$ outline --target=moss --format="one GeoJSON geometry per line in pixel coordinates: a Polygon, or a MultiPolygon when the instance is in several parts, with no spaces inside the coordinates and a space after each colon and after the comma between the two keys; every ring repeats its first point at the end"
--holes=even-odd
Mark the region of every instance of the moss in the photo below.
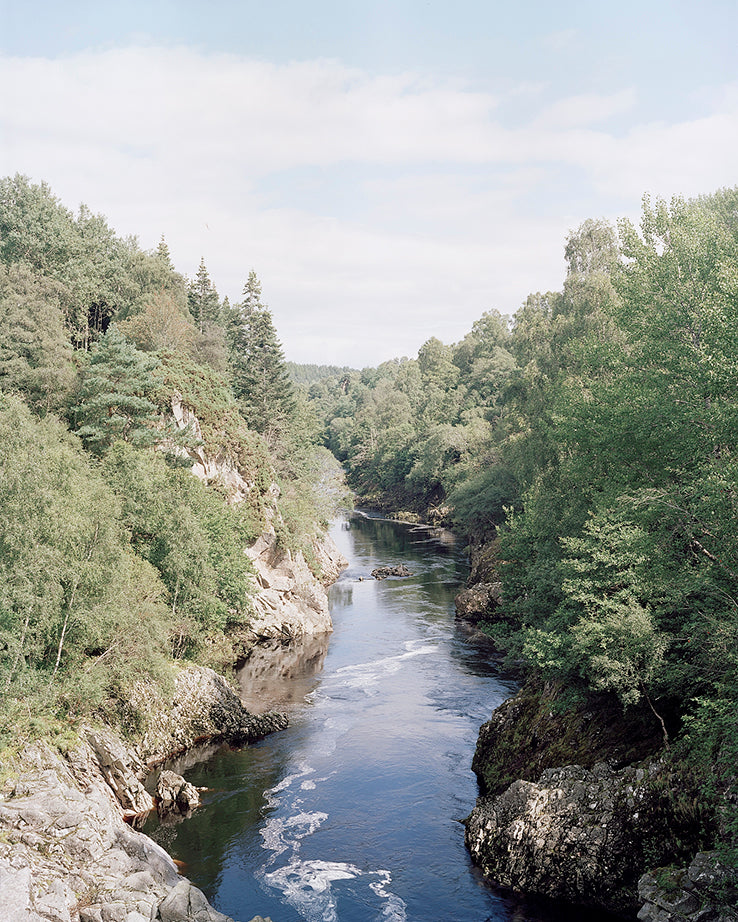
{"type": "Polygon", "coordinates": [[[517,779],[536,781],[544,770],[571,764],[579,764],[590,769],[596,762],[607,762],[615,767],[638,762],[659,752],[662,744],[660,729],[649,713],[634,709],[625,714],[614,696],[580,696],[556,683],[540,684],[531,680],[511,699],[498,708],[490,721],[482,727],[472,765],[484,793],[499,794],[517,779]]]}

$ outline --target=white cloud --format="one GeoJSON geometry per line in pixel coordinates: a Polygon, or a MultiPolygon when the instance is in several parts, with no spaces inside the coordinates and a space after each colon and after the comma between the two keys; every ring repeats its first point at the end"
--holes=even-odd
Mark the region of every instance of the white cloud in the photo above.
{"type": "Polygon", "coordinates": [[[460,338],[486,308],[514,311],[529,291],[560,286],[563,272],[562,248],[566,232],[588,216],[614,216],[636,207],[643,192],[695,194],[736,182],[732,154],[738,141],[738,93],[716,87],[712,111],[680,124],[638,124],[633,117],[635,89],[565,98],[538,110],[523,126],[507,127],[495,93],[409,75],[376,76],[326,60],[277,65],[228,55],[207,55],[185,48],[133,47],[51,59],[0,58],[0,82],[15,91],[0,96],[0,175],[21,171],[50,186],[72,208],[82,201],[106,216],[119,233],[138,233],[144,246],[154,246],[164,232],[178,267],[193,276],[203,255],[220,292],[237,298],[250,268],[256,268],[290,358],[367,365],[397,354],[412,354],[432,334],[448,341],[460,338]],[[302,198],[294,173],[318,170],[311,201],[302,198]],[[348,164],[352,181],[337,182],[348,164]],[[618,119],[620,131],[608,130],[610,118],[618,119]]]}

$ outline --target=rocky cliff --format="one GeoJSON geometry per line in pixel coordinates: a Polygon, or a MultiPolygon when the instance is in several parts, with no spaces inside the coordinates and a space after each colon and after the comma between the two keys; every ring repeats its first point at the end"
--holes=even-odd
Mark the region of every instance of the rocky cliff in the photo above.
{"type": "Polygon", "coordinates": [[[144,757],[165,754],[203,737],[243,744],[287,724],[282,715],[268,715],[258,718],[248,714],[223,679],[209,670],[185,669],[175,684],[175,707],[156,716],[154,704],[150,705],[151,726],[138,749],[126,746],[112,731],[103,727],[85,727],[79,743],[64,756],[40,743],[24,752],[19,776],[0,794],[0,918],[5,922],[233,922],[210,906],[202,893],[180,876],[172,859],[146,836],[127,825],[126,819],[152,809],[153,801],[141,782],[146,772],[144,757]]]}
{"type": "Polygon", "coordinates": [[[529,683],[515,696],[503,704],[481,728],[473,763],[483,793],[466,823],[466,842],[474,861],[498,884],[522,892],[607,910],[627,918],[661,922],[732,920],[729,908],[736,882],[713,855],[704,854],[715,839],[714,814],[704,802],[695,781],[678,763],[661,756],[659,728],[647,713],[626,716],[606,697],[585,702],[567,701],[564,688],[529,683]]]}

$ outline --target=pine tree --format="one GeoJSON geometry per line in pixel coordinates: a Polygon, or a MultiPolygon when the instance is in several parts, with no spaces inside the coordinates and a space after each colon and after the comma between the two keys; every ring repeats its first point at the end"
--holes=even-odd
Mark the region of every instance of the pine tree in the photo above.
{"type": "Polygon", "coordinates": [[[211,280],[203,259],[202,259],[195,279],[188,284],[188,304],[193,317],[199,331],[203,333],[208,323],[220,323],[221,319],[219,296],[211,280]]]}
{"type": "Polygon", "coordinates": [[[115,326],[111,326],[93,350],[87,369],[83,372],[78,404],[72,409],[79,433],[89,450],[102,455],[119,439],[137,446],[153,445],[158,439],[154,427],[157,406],[146,396],[154,391],[155,384],[150,372],[160,363],[158,359],[137,349],[115,326]]]}
{"type": "Polygon", "coordinates": [[[293,390],[287,371],[283,352],[274,327],[270,311],[261,301],[261,286],[255,273],[251,271],[243,291],[243,300],[239,307],[240,321],[234,337],[232,362],[235,394],[239,398],[244,416],[250,428],[263,434],[274,433],[284,430],[295,411],[296,404],[293,390]]]}

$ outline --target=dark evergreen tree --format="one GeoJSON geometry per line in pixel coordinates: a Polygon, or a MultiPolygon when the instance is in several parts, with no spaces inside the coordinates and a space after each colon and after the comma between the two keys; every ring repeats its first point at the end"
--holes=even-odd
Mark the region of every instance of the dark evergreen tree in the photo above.
{"type": "Polygon", "coordinates": [[[233,367],[234,391],[239,400],[249,427],[263,434],[274,435],[284,431],[295,411],[296,403],[281,345],[277,337],[270,311],[261,301],[261,286],[255,273],[251,271],[243,292],[243,300],[240,306],[239,324],[234,338],[233,367]]]}
{"type": "Polygon", "coordinates": [[[153,445],[158,439],[154,424],[157,416],[156,407],[148,395],[153,394],[156,384],[150,373],[160,364],[158,359],[137,349],[113,325],[92,351],[88,367],[83,371],[77,404],[73,409],[74,420],[78,428],[78,433],[90,450],[102,455],[119,439],[137,446],[153,445]]]}

